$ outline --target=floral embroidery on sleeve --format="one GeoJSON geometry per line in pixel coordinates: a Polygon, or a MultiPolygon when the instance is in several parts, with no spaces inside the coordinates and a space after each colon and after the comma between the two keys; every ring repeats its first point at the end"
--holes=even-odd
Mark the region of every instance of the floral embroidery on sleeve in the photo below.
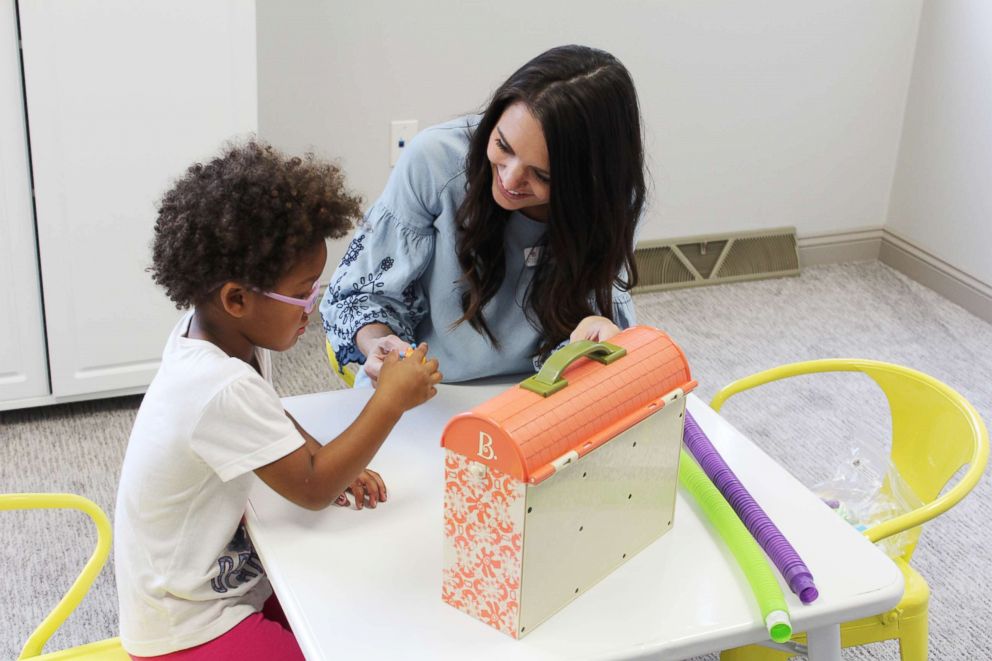
{"type": "Polygon", "coordinates": [[[344,256],[341,261],[341,266],[350,266],[358,257],[364,246],[365,234],[362,233],[355,236],[350,243],[344,256]]]}
{"type": "MultiPolygon", "coordinates": [[[[344,280],[355,277],[353,273],[342,272],[330,286],[328,292],[331,307],[336,312],[333,323],[325,315],[323,322],[325,333],[345,341],[337,343],[335,356],[340,367],[349,362],[362,362],[363,358],[354,343],[354,338],[359,329],[371,323],[380,322],[392,327],[401,338],[410,343],[414,342],[412,329],[403,320],[405,315],[393,305],[373,298],[385,293],[385,274],[396,264],[392,256],[385,256],[379,263],[377,268],[345,286],[344,280]]],[[[422,306],[417,306],[416,283],[411,283],[402,291],[403,304],[417,317],[422,316],[422,306]]],[[[364,246],[356,239],[341,263],[350,258],[353,263],[364,246]]]]}

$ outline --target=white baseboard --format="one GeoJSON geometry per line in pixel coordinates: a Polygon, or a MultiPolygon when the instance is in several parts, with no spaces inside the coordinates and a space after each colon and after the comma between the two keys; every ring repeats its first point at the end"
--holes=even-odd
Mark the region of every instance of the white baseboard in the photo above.
{"type": "Polygon", "coordinates": [[[136,386],[127,388],[104,391],[91,392],[58,396],[50,394],[16,400],[0,401],[0,411],[23,409],[36,407],[70,403],[99,399],[143,394],[147,390],[147,386],[136,386]]]}
{"type": "Polygon", "coordinates": [[[882,241],[883,231],[881,227],[865,228],[835,233],[827,233],[797,237],[797,242],[801,266],[806,266],[855,261],[870,261],[878,259],[882,241]]]}
{"type": "Polygon", "coordinates": [[[986,321],[992,323],[992,286],[960,270],[895,233],[886,229],[884,235],[879,255],[879,260],[945,297],[986,321]]]}
{"type": "Polygon", "coordinates": [[[992,286],[971,276],[886,228],[874,227],[843,232],[812,235],[797,238],[801,266],[857,261],[877,260],[897,270],[992,324],[992,286]]]}

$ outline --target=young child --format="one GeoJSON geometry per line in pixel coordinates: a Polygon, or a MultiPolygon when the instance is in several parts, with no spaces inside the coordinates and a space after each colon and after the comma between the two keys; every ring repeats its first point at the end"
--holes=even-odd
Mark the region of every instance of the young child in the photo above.
{"type": "Polygon", "coordinates": [[[359,213],[359,200],[346,191],[341,171],[312,157],[289,158],[255,140],[229,149],[207,164],[194,164],[162,200],[155,228],[152,276],[179,308],[192,307],[170,334],[160,368],[137,413],[123,466],[116,509],[115,553],[122,645],[135,658],[183,659],[303,659],[300,649],[280,610],[242,522],[253,473],[288,500],[307,509],[322,509],[349,489],[359,508],[387,500],[385,484],[367,465],[403,412],[431,398],[441,377],[436,360],[425,360],[427,347],[422,344],[404,361],[394,354],[387,359],[375,393],[351,426],[325,447],[313,439],[284,410],[270,382],[269,350],[291,349],[305,329],[319,293],[318,280],[326,260],[325,238],[343,236],[359,213]]]}

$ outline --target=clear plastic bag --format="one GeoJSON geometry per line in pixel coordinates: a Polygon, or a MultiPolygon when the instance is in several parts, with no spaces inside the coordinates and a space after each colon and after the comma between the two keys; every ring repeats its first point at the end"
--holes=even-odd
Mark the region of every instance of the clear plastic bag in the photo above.
{"type": "MultiPolygon", "coordinates": [[[[812,486],[811,490],[848,522],[860,531],[864,531],[882,522],[921,506],[921,502],[891,464],[888,456],[870,448],[854,447],[846,460],[838,466],[833,477],[812,486]]],[[[921,528],[918,527],[879,541],[877,545],[891,557],[895,558],[903,555],[908,547],[916,542],[921,528]]]]}

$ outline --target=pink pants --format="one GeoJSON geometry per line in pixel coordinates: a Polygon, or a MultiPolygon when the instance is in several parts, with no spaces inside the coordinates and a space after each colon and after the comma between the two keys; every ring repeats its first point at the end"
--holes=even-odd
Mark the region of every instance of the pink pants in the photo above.
{"type": "Polygon", "coordinates": [[[279,603],[274,593],[265,603],[261,612],[255,613],[246,618],[229,631],[215,639],[194,647],[154,657],[142,657],[130,655],[133,660],[142,661],[303,661],[304,657],[279,603]]]}

